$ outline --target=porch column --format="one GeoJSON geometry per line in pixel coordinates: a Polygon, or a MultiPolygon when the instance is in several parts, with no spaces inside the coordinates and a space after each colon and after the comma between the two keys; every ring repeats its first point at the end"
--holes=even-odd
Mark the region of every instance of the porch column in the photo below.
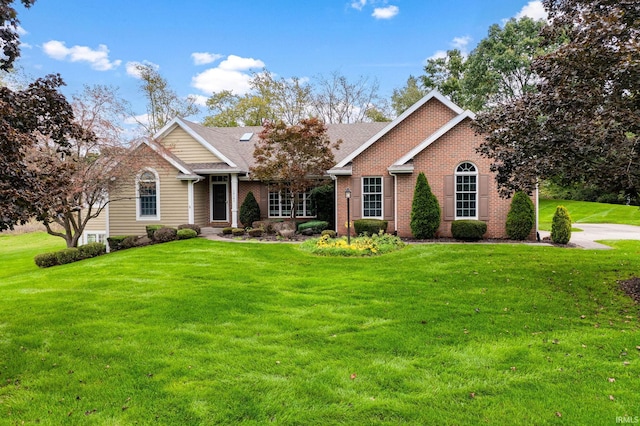
{"type": "Polygon", "coordinates": [[[195,219],[194,216],[194,183],[197,181],[190,180],[186,183],[188,183],[188,224],[194,224],[195,219]]]}
{"type": "Polygon", "coordinates": [[[231,220],[231,226],[235,228],[238,227],[238,174],[231,174],[231,215],[232,213],[231,220]]]}

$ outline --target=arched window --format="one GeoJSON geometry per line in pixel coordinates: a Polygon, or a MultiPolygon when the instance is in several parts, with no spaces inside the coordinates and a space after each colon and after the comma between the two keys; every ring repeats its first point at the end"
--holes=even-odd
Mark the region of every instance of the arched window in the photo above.
{"type": "Polygon", "coordinates": [[[469,162],[465,162],[458,165],[455,175],[456,179],[456,190],[455,194],[456,206],[456,219],[477,219],[478,215],[477,213],[478,195],[478,175],[476,166],[469,162]]]}
{"type": "Polygon", "coordinates": [[[137,219],[159,219],[159,181],[157,173],[151,169],[144,170],[138,177],[136,186],[137,194],[137,219]]]}

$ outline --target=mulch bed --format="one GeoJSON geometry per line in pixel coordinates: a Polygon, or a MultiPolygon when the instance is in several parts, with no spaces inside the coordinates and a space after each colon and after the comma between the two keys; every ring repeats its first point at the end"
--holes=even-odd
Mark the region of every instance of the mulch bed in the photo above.
{"type": "Polygon", "coordinates": [[[636,277],[627,280],[617,281],[621,289],[637,303],[640,303],[640,278],[636,277]]]}

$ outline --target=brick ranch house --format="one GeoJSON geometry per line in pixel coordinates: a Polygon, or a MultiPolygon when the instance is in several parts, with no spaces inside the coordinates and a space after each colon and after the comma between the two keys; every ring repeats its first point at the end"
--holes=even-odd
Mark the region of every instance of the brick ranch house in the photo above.
{"type": "MultiPolygon", "coordinates": [[[[334,152],[336,165],[326,172],[335,181],[336,231],[344,236],[347,217],[345,191],[348,187],[351,191],[351,219],[378,218],[388,221],[388,232],[395,232],[402,237],[411,237],[410,216],[414,189],[418,173],[424,172],[443,212],[438,236],[450,236],[451,223],[457,219],[478,219],[487,222],[486,238],[502,238],[506,236],[505,223],[510,201],[499,197],[488,160],[475,152],[482,139],[470,127],[475,114],[463,110],[435,90],[390,123],[328,124],[328,135],[332,141],[343,139],[340,149],[334,152]]],[[[287,195],[271,191],[267,185],[252,179],[250,169],[253,163],[253,148],[262,127],[224,128],[211,128],[177,118],[166,125],[154,138],[139,145],[136,149],[149,151],[146,160],[136,172],[135,184],[117,194],[109,194],[111,200],[104,212],[104,219],[92,221],[85,232],[84,242],[104,239],[108,235],[143,235],[148,224],[175,226],[186,223],[215,227],[239,226],[239,208],[250,190],[256,196],[263,218],[285,218],[291,216],[287,195]]],[[[311,217],[310,203],[305,195],[297,207],[297,217],[311,217]]]]}

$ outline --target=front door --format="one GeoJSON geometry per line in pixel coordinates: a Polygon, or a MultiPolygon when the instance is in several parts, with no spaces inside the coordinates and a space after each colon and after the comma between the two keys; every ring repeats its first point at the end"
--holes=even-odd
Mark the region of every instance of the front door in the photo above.
{"type": "Polygon", "coordinates": [[[212,183],[212,221],[227,221],[227,183],[212,183]]]}

